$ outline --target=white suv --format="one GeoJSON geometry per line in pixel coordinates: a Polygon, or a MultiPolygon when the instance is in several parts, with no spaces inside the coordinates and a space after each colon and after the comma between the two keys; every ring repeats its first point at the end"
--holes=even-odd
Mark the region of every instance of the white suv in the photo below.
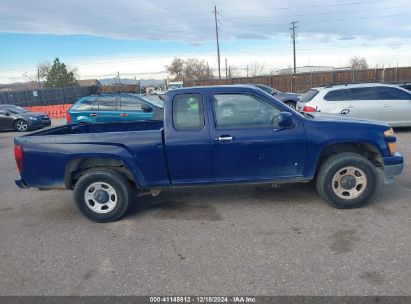
{"type": "Polygon", "coordinates": [[[297,104],[297,110],[301,112],[318,112],[347,115],[387,122],[394,127],[398,127],[411,126],[411,92],[398,86],[375,83],[365,83],[363,84],[353,84],[319,87],[311,89],[305,93],[297,104]]]}

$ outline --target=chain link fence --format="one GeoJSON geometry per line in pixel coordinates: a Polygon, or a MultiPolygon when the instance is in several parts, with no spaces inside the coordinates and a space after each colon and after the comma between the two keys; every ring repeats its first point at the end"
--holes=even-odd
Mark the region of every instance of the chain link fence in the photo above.
{"type": "Polygon", "coordinates": [[[65,104],[71,104],[76,102],[78,98],[86,96],[97,93],[98,88],[95,86],[77,86],[75,87],[56,88],[46,89],[27,90],[15,91],[6,91],[0,92],[0,104],[11,104],[20,106],[24,107],[37,106],[43,106],[65,104]]]}

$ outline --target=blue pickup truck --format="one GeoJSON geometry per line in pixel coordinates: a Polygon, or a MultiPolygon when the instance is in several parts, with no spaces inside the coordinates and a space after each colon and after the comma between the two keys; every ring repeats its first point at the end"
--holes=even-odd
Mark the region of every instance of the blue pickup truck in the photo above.
{"type": "Polygon", "coordinates": [[[117,220],[125,214],[136,192],[155,195],[164,188],[221,184],[309,182],[315,180],[319,195],[336,208],[354,208],[363,206],[371,199],[379,184],[377,168],[383,170],[385,182],[390,182],[403,170],[403,157],[395,151],[396,138],[392,129],[385,123],[349,117],[312,113],[300,114],[260,89],[247,86],[213,86],[177,89],[168,92],[165,104],[164,117],[157,120],[122,123],[107,123],[91,125],[65,125],[15,138],[15,158],[22,178],[15,183],[21,188],[31,187],[44,189],[61,188],[74,189],[74,199],[81,212],[90,219],[97,222],[107,222],[117,220]]]}

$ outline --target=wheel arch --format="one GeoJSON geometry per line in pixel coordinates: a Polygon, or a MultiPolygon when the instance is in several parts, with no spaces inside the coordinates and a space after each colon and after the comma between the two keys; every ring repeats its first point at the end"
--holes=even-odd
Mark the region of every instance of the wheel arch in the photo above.
{"type": "Polygon", "coordinates": [[[73,189],[78,179],[88,171],[98,168],[109,168],[114,170],[122,174],[129,180],[132,185],[139,186],[137,179],[128,165],[120,158],[109,156],[99,156],[97,157],[85,156],[72,159],[67,163],[65,171],[64,179],[65,187],[68,189],[73,189]]]}
{"type": "Polygon", "coordinates": [[[364,157],[370,161],[376,167],[383,167],[383,160],[380,152],[378,148],[374,145],[370,143],[366,142],[357,141],[355,142],[347,142],[331,143],[323,147],[318,157],[316,167],[315,174],[316,176],[322,164],[331,156],[340,153],[350,152],[358,154],[364,157]]]}

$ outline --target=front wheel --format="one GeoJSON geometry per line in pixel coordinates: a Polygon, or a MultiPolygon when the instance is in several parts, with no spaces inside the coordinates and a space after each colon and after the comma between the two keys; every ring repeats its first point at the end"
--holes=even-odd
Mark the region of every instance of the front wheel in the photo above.
{"type": "Polygon", "coordinates": [[[371,162],[359,154],[353,153],[341,153],[330,157],[323,163],[317,176],[316,184],[318,192],[322,198],[326,200],[331,205],[337,208],[358,208],[367,204],[375,193],[379,180],[377,170],[371,162]]]}
{"type": "Polygon", "coordinates": [[[21,119],[19,119],[15,122],[14,126],[15,130],[19,132],[24,132],[28,130],[28,126],[27,122],[21,119]]]}
{"type": "Polygon", "coordinates": [[[96,169],[88,172],[81,177],[76,183],[74,190],[74,199],[77,206],[84,215],[91,220],[97,222],[110,222],[120,219],[128,209],[130,202],[132,199],[132,193],[129,182],[125,177],[125,176],[112,169],[96,169]]]}

